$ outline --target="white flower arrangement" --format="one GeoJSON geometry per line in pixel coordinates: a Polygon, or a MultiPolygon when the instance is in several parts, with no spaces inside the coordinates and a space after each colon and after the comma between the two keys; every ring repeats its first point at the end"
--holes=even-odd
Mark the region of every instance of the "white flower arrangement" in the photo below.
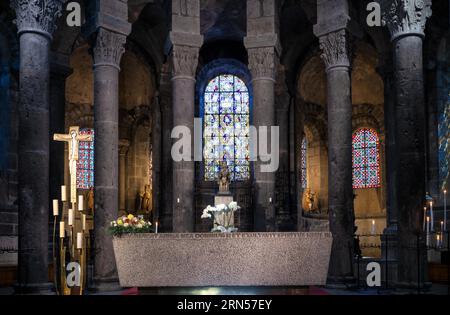
{"type": "Polygon", "coordinates": [[[215,207],[208,205],[203,211],[201,218],[205,219],[214,218],[214,227],[210,232],[235,232],[238,230],[231,223],[234,216],[234,212],[240,209],[236,201],[231,201],[228,205],[222,204],[216,205],[215,207]]]}

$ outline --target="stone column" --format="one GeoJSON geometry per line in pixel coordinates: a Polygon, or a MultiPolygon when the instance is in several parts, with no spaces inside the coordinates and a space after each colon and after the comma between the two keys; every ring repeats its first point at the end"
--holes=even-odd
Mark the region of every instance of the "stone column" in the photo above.
{"type": "MultiPolygon", "coordinates": [[[[386,196],[386,227],[383,232],[382,241],[382,255],[383,259],[387,255],[389,260],[395,261],[397,257],[397,208],[397,195],[396,191],[397,187],[396,183],[398,174],[397,173],[398,167],[397,158],[398,154],[396,144],[396,126],[397,122],[395,117],[396,103],[394,79],[394,71],[392,61],[392,52],[389,50],[380,56],[381,63],[377,70],[383,80],[384,86],[384,110],[385,132],[385,164],[386,184],[384,188],[386,196]]],[[[389,267],[391,271],[395,268],[389,267]]],[[[392,281],[391,277],[389,280],[392,281]]]]}
{"type": "Polygon", "coordinates": [[[127,179],[127,155],[130,145],[129,141],[125,139],[121,139],[119,142],[119,210],[121,214],[126,214],[127,209],[126,208],[126,195],[127,187],[126,183],[127,179]]]}
{"type": "Polygon", "coordinates": [[[173,162],[173,194],[172,198],[173,208],[173,232],[194,232],[194,191],[195,179],[194,160],[193,156],[194,152],[193,140],[194,132],[195,92],[195,75],[198,62],[198,57],[199,49],[203,42],[203,38],[200,34],[200,1],[172,0],[172,30],[170,33],[170,38],[172,45],[171,66],[172,64],[172,79],[173,126],[187,126],[191,133],[191,157],[190,161],[173,162]]]}
{"type": "Polygon", "coordinates": [[[171,96],[171,91],[169,67],[168,64],[164,64],[161,69],[159,96],[159,102],[161,110],[162,150],[161,172],[164,176],[164,180],[162,182],[162,203],[161,205],[162,213],[160,213],[161,232],[170,232],[172,229],[172,212],[173,184],[172,186],[173,177],[169,175],[172,171],[171,144],[172,144],[171,133],[173,125],[173,116],[171,96]]]}
{"type": "Polygon", "coordinates": [[[422,241],[418,243],[416,238],[422,234],[423,207],[425,199],[425,118],[423,77],[422,44],[426,20],[431,14],[431,0],[415,1],[400,0],[395,2],[389,1],[381,1],[383,20],[389,29],[394,49],[394,60],[396,95],[396,108],[395,112],[396,128],[396,143],[398,163],[397,189],[398,243],[398,286],[416,287],[419,273],[421,284],[426,279],[425,268],[425,249],[422,241]],[[418,262],[417,253],[418,244],[423,254],[418,262]]]}
{"type": "Polygon", "coordinates": [[[124,51],[124,46],[126,39],[126,35],[114,32],[104,28],[100,28],[97,34],[93,49],[94,65],[94,114],[95,148],[94,162],[95,168],[94,186],[95,190],[95,215],[94,219],[95,225],[95,239],[94,246],[95,254],[94,277],[96,289],[102,291],[117,287],[117,275],[111,237],[108,232],[110,222],[117,218],[119,201],[119,136],[118,132],[119,110],[119,67],[121,57],[124,51]]]}
{"type": "MultiPolygon", "coordinates": [[[[326,66],[327,82],[328,136],[328,202],[330,230],[333,235],[333,243],[328,278],[328,283],[343,283],[353,281],[353,245],[354,223],[352,175],[352,113],[350,67],[349,44],[349,35],[344,27],[333,31],[327,30],[323,33],[321,26],[315,25],[315,33],[319,38],[322,53],[321,57],[326,66]]],[[[318,11],[324,15],[324,11],[318,11]]]]}
{"type": "Polygon", "coordinates": [[[161,111],[159,102],[159,98],[157,95],[153,103],[152,114],[152,130],[151,134],[152,160],[152,202],[153,222],[157,221],[160,226],[159,218],[160,214],[161,196],[161,187],[162,183],[161,178],[161,157],[162,153],[161,146],[162,142],[161,125],[161,111]]]}
{"type": "MultiPolygon", "coordinates": [[[[271,127],[276,125],[275,116],[275,73],[278,69],[278,62],[281,51],[278,35],[278,7],[276,1],[268,0],[256,1],[258,0],[247,0],[247,35],[244,39],[244,44],[248,52],[249,69],[252,75],[253,97],[252,124],[259,130],[259,126],[266,126],[268,131],[268,149],[270,151],[271,127]]],[[[276,227],[275,200],[275,172],[261,172],[261,166],[267,162],[261,162],[260,149],[258,145],[257,161],[253,162],[254,178],[254,231],[274,231],[276,227]]]]}
{"type": "MultiPolygon", "coordinates": [[[[69,65],[69,56],[57,53],[51,53],[50,72],[50,130],[49,139],[53,139],[53,134],[58,133],[65,133],[65,82],[67,78],[72,72],[72,70],[69,65]]],[[[61,185],[64,185],[64,167],[66,159],[64,159],[64,151],[65,147],[64,142],[50,141],[50,159],[49,180],[50,202],[54,199],[60,199],[61,194],[60,189],[61,185]]]]}
{"type": "Polygon", "coordinates": [[[276,114],[276,123],[279,127],[279,155],[279,163],[280,161],[279,169],[276,176],[277,178],[277,196],[276,200],[277,212],[277,230],[282,231],[290,230],[293,228],[292,219],[290,213],[290,183],[289,160],[289,129],[290,125],[289,118],[290,97],[285,80],[285,71],[284,66],[279,65],[278,69],[277,82],[275,88],[276,102],[275,100],[276,114]]]}
{"type": "Polygon", "coordinates": [[[19,118],[19,142],[18,147],[19,159],[18,163],[19,199],[19,262],[17,291],[36,293],[49,290],[52,285],[48,283],[48,256],[49,192],[49,90],[50,78],[49,51],[52,35],[56,28],[57,20],[61,13],[64,1],[60,0],[48,1],[20,1],[14,0],[11,4],[16,13],[16,21],[20,43],[20,97],[18,114],[19,118]]]}

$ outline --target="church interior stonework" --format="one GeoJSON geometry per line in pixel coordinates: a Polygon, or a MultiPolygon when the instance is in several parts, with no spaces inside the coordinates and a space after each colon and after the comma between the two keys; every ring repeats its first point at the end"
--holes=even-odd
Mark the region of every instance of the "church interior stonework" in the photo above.
{"type": "Polygon", "coordinates": [[[0,294],[55,294],[62,295],[125,294],[134,288],[141,294],[187,291],[197,294],[235,293],[266,294],[373,294],[388,293],[449,294],[450,166],[450,2],[446,0],[0,0],[0,294]]]}

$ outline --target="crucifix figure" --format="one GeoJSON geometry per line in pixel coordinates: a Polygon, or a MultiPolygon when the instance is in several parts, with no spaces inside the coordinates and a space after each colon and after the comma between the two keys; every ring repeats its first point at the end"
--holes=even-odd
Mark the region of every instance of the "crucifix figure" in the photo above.
{"type": "Polygon", "coordinates": [[[68,152],[69,168],[71,187],[71,202],[74,203],[76,202],[76,187],[77,169],[78,153],[79,141],[85,141],[89,142],[93,141],[92,135],[79,135],[79,126],[73,126],[69,128],[69,134],[54,134],[54,140],[59,141],[68,142],[68,152]]]}

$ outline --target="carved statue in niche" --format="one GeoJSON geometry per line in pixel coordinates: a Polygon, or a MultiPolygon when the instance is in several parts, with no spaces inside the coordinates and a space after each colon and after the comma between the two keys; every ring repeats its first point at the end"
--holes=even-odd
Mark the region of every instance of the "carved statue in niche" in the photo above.
{"type": "Polygon", "coordinates": [[[227,165],[225,161],[221,161],[219,166],[220,168],[218,183],[219,185],[219,193],[226,194],[224,193],[229,193],[230,174],[229,173],[227,165]]]}
{"type": "Polygon", "coordinates": [[[141,199],[140,206],[140,212],[144,214],[149,214],[152,210],[152,194],[151,190],[150,185],[145,185],[144,192],[140,195],[141,199]]]}
{"type": "Polygon", "coordinates": [[[302,206],[305,211],[310,212],[317,212],[319,211],[318,204],[318,200],[317,193],[308,188],[304,190],[303,197],[302,206]]]}

